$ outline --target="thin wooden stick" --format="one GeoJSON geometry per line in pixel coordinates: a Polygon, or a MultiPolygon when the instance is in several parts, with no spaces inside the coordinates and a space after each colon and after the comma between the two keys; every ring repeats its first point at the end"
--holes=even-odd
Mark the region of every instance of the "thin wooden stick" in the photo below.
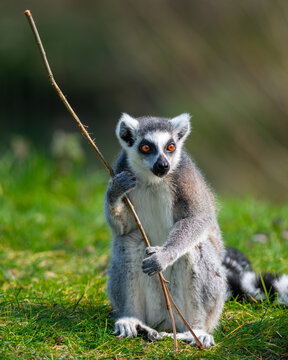
{"type": "MultiPolygon", "coordinates": [[[[56,82],[52,72],[39,34],[30,10],[26,10],[24,13],[28,20],[31,27],[43,61],[49,77],[52,86],[55,90],[68,111],[76,122],[82,134],[86,139],[106,169],[110,177],[114,177],[114,173],[112,169],[105,160],[102,154],[95,143],[90,136],[85,127],[81,122],[77,115],[72,108],[56,82]]],[[[162,273],[158,274],[164,295],[168,312],[171,318],[174,341],[174,349],[176,353],[178,351],[175,322],[170,302],[171,301],[174,307],[194,338],[197,345],[202,350],[203,346],[188,323],[183,316],[173,300],[166,284],[166,281],[162,273]]],[[[129,196],[124,196],[124,201],[132,214],[140,231],[144,241],[147,247],[150,247],[150,243],[133,205],[128,197],[129,196]]]]}

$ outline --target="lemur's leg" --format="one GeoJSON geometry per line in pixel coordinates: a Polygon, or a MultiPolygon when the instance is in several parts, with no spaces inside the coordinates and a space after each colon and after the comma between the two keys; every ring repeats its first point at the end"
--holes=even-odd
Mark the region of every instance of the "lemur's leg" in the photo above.
{"type": "MultiPolygon", "coordinates": [[[[176,303],[183,312],[184,316],[191,326],[205,347],[209,347],[215,344],[214,339],[210,332],[215,328],[217,324],[224,306],[226,290],[226,280],[225,273],[218,255],[213,250],[213,246],[210,242],[206,241],[196,247],[176,262],[173,266],[171,281],[171,292],[176,303]]],[[[195,345],[195,340],[185,326],[176,316],[176,325],[179,330],[178,337],[188,342],[192,345],[195,345]]]]}
{"type": "Polygon", "coordinates": [[[145,333],[151,341],[160,340],[158,332],[145,324],[146,320],[146,315],[145,290],[140,279],[147,275],[142,274],[141,265],[145,247],[143,241],[137,232],[135,232],[128,236],[115,236],[113,243],[113,256],[109,271],[108,290],[108,294],[115,312],[115,334],[120,337],[135,337],[140,333],[145,333]]]}

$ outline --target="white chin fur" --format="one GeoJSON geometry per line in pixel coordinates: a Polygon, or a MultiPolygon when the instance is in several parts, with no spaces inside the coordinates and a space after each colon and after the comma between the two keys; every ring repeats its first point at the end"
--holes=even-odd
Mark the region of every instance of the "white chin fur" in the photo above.
{"type": "Polygon", "coordinates": [[[154,174],[150,169],[148,163],[147,166],[144,162],[140,164],[138,158],[134,158],[133,160],[133,156],[129,156],[129,162],[131,166],[133,171],[138,179],[143,183],[152,184],[156,184],[160,183],[164,180],[167,175],[160,177],[154,174]]]}

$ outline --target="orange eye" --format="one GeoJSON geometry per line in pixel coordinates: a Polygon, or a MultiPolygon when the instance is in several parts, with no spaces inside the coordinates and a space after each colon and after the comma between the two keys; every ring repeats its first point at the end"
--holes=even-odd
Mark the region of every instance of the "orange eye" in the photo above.
{"type": "Polygon", "coordinates": [[[167,148],[169,150],[167,151],[173,152],[175,149],[175,144],[171,143],[172,144],[169,144],[167,148]]]}
{"type": "Polygon", "coordinates": [[[147,145],[143,145],[141,149],[142,149],[143,152],[149,152],[151,148],[150,147],[150,146],[146,144],[147,145]]]}

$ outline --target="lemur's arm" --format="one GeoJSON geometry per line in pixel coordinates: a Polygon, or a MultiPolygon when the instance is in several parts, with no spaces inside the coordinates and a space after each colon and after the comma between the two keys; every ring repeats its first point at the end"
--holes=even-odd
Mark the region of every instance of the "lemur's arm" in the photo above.
{"type": "Polygon", "coordinates": [[[146,249],[146,254],[150,256],[143,260],[142,268],[144,272],[151,276],[159,272],[164,270],[196,245],[206,236],[206,232],[209,228],[212,222],[212,216],[203,213],[179,220],[174,226],[170,233],[167,242],[161,247],[150,247],[146,249]]]}
{"type": "Polygon", "coordinates": [[[143,271],[149,275],[153,275],[164,270],[167,266],[171,265],[178,259],[194,247],[200,242],[208,236],[207,232],[211,225],[215,220],[215,209],[212,195],[204,180],[192,163],[186,161],[183,166],[186,170],[184,173],[178,174],[175,190],[175,200],[174,205],[175,223],[169,235],[167,240],[162,247],[151,247],[146,249],[146,254],[150,256],[144,259],[142,266],[143,271]]]}
{"type": "Polygon", "coordinates": [[[134,175],[130,172],[126,171],[122,171],[109,180],[108,187],[106,192],[105,201],[105,215],[108,223],[112,229],[115,234],[119,235],[123,235],[129,233],[134,225],[133,220],[129,211],[127,207],[122,200],[127,193],[134,188],[136,184],[136,180],[134,175]]]}

